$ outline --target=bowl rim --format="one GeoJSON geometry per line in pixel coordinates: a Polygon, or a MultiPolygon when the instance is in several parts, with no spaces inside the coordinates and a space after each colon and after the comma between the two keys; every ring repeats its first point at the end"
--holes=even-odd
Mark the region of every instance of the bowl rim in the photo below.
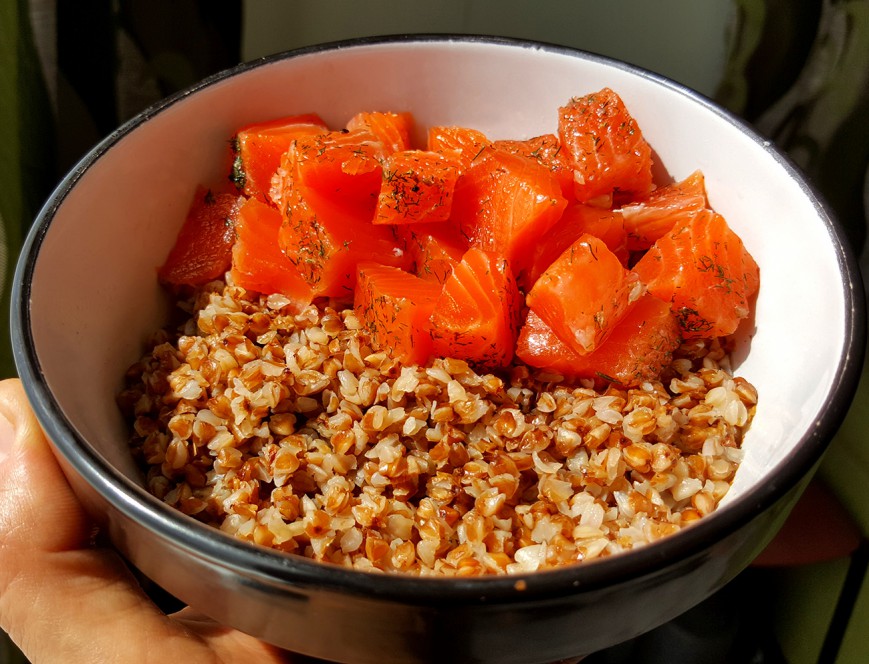
{"type": "Polygon", "coordinates": [[[790,158],[753,130],[747,123],[700,93],[646,69],[599,54],[557,44],[519,38],[460,34],[402,34],[341,40],[297,48],[248,61],[215,74],[146,108],[100,141],[61,180],[36,217],[20,252],[12,286],[11,329],[14,360],[29,400],[56,453],[108,503],[152,533],[201,558],[273,586],[309,584],[336,592],[374,596],[407,603],[441,604],[514,602],[546,599],[611,586],[661,571],[671,564],[701,556],[711,542],[732,534],[769,508],[813,470],[842,421],[855,393],[863,362],[866,320],[862,278],[844,232],[827,203],[790,158]],[[46,382],[31,333],[31,283],[42,243],[60,206],[83,174],[120,140],[153,117],[199,91],[253,69],[301,56],[375,46],[416,44],[478,44],[545,51],[586,60],[645,78],[689,99],[724,120],[767,151],[808,196],[831,237],[841,274],[845,314],[844,344],[834,382],[813,425],[797,443],[794,454],[783,460],[775,480],[752,487],[730,505],[675,535],[623,554],[562,568],[514,575],[462,578],[421,577],[402,574],[376,574],[317,562],[297,555],[286,554],[235,539],[174,510],[123,475],[99,455],[77,432],[65,415],[46,382]]]}

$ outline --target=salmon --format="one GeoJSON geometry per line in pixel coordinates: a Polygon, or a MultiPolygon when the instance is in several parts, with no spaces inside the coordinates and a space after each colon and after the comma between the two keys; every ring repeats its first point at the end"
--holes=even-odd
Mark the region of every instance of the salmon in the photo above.
{"type": "Polygon", "coordinates": [[[324,197],[330,198],[336,205],[350,209],[370,221],[373,217],[382,178],[382,161],[385,156],[382,144],[367,130],[349,132],[335,131],[297,139],[294,143],[292,149],[283,159],[289,162],[287,166],[282,159],[282,165],[291,175],[301,191],[310,190],[324,197]]]}
{"type": "Polygon", "coordinates": [[[573,170],[566,150],[564,150],[558,137],[554,134],[546,134],[524,140],[499,140],[492,143],[492,148],[503,150],[529,158],[550,171],[552,175],[559,184],[564,198],[571,201],[574,197],[573,170]]]}
{"type": "Polygon", "coordinates": [[[556,372],[567,378],[589,378],[628,387],[635,387],[657,378],[663,369],[671,363],[673,353],[681,342],[679,325],[668,305],[647,293],[634,303],[601,345],[589,354],[579,354],[561,340],[533,309],[529,310],[517,341],[516,356],[528,365],[556,372]]]}
{"type": "Polygon", "coordinates": [[[468,242],[454,223],[445,223],[417,224],[401,226],[396,229],[399,237],[403,239],[406,250],[413,265],[413,271],[417,276],[443,284],[455,265],[461,260],[468,247],[468,242]]]}
{"type": "Polygon", "coordinates": [[[580,203],[569,204],[560,219],[541,240],[534,244],[524,270],[519,276],[519,284],[529,290],[544,271],[569,247],[584,234],[589,234],[603,241],[624,266],[628,264],[627,238],[622,217],[620,212],[591,206],[580,203]]]}
{"type": "Polygon", "coordinates": [[[597,92],[572,99],[558,111],[558,136],[569,156],[574,174],[574,190],[577,201],[611,208],[615,192],[628,193],[634,196],[647,195],[652,189],[652,163],[651,150],[634,118],[630,114],[619,96],[608,87],[597,92]]]}
{"type": "Polygon", "coordinates": [[[681,181],[658,188],[645,197],[622,206],[620,211],[624,220],[628,249],[632,251],[645,251],[657,240],[668,232],[676,223],[708,208],[704,176],[699,169],[681,181]]]}
{"type": "Polygon", "coordinates": [[[478,161],[461,174],[456,184],[451,219],[458,224],[471,246],[506,257],[516,271],[522,271],[530,247],[541,240],[560,218],[567,204],[558,183],[549,170],[530,159],[502,150],[492,150],[487,158],[478,161]]]}
{"type": "Polygon", "coordinates": [[[382,144],[385,154],[390,154],[411,149],[411,138],[414,121],[411,113],[405,112],[400,113],[386,112],[360,112],[348,121],[346,127],[350,132],[365,131],[371,134],[382,144]]]}
{"type": "Polygon", "coordinates": [[[199,286],[224,276],[231,264],[233,244],[235,240],[234,224],[238,209],[244,199],[236,194],[227,192],[214,192],[203,187],[198,187],[179,234],[163,265],[158,270],[158,277],[163,283],[175,286],[199,286]]]}
{"type": "Polygon", "coordinates": [[[643,289],[636,274],[626,270],[618,259],[602,240],[585,233],[558,257],[536,281],[526,297],[526,302],[566,345],[576,353],[582,355],[592,352],[602,343],[633,302],[642,294],[643,289]]]}
{"type": "Polygon", "coordinates": [[[282,158],[279,181],[279,195],[275,197],[282,215],[282,223],[278,238],[280,247],[319,296],[352,298],[358,265],[363,262],[377,262],[407,269],[411,265],[402,244],[391,227],[373,225],[373,221],[382,175],[382,147],[370,134],[363,132],[336,132],[298,140],[282,158]]]}
{"type": "Polygon", "coordinates": [[[435,152],[418,150],[396,151],[385,158],[383,169],[383,176],[374,218],[374,224],[391,224],[395,225],[446,222],[450,217],[454,192],[458,175],[458,168],[452,160],[435,152]]]}
{"type": "Polygon", "coordinates": [[[521,296],[507,259],[473,247],[467,251],[446,280],[431,315],[431,331],[434,355],[465,360],[481,369],[492,370],[507,367],[513,358],[522,305],[521,296]]]}
{"type": "Polygon", "coordinates": [[[264,294],[281,294],[288,298],[295,313],[299,313],[314,300],[314,289],[301,275],[291,260],[279,249],[278,236],[282,223],[280,211],[256,198],[249,198],[239,209],[235,227],[236,237],[232,252],[231,277],[237,286],[264,294]]]}
{"type": "Polygon", "coordinates": [[[514,359],[567,376],[634,386],[658,376],[682,339],[731,335],[750,312],[751,300],[761,286],[758,264],[723,218],[709,208],[702,171],[655,189],[652,180],[652,151],[618,94],[607,88],[571,99],[557,111],[558,131],[525,139],[491,141],[483,132],[462,126],[439,125],[428,128],[424,150],[412,145],[413,115],[380,111],[357,113],[341,131],[331,131],[316,114],[292,116],[244,127],[235,136],[236,182],[243,195],[200,192],[159,275],[164,284],[194,287],[229,273],[233,283],[255,292],[284,294],[297,312],[322,296],[353,304],[373,346],[406,363],[426,364],[433,357],[455,357],[486,371],[509,369],[514,359]]]}
{"type": "Polygon", "coordinates": [[[750,314],[750,298],[757,289],[759,282],[759,271],[754,260],[745,248],[741,240],[728,226],[723,216],[710,210],[705,210],[680,222],[654,244],[633,268],[650,293],[668,303],[678,319],[685,338],[710,338],[734,333],[740,322],[750,314]]]}
{"type": "Polygon", "coordinates": [[[461,172],[466,170],[484,154],[485,149],[491,145],[491,141],[481,132],[473,129],[456,126],[434,126],[429,129],[427,137],[427,149],[447,156],[457,163],[461,172]]]}
{"type": "Polygon", "coordinates": [[[238,131],[232,141],[234,157],[231,179],[246,196],[253,196],[268,201],[272,178],[280,165],[281,156],[289,149],[296,138],[324,133],[327,131],[327,126],[319,115],[312,113],[284,117],[265,122],[247,125],[238,131]]]}
{"type": "Polygon", "coordinates": [[[354,310],[377,349],[389,351],[391,357],[408,364],[425,364],[431,355],[432,347],[429,320],[441,290],[440,285],[432,281],[427,281],[395,267],[377,264],[367,263],[360,266],[354,297],[354,310]]]}

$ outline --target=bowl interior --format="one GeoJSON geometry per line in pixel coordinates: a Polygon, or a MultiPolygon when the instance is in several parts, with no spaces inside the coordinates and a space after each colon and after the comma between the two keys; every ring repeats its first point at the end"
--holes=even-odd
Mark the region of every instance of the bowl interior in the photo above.
{"type": "Polygon", "coordinates": [[[849,295],[839,242],[822,207],[775,150],[745,131],[744,127],[688,91],[627,66],[558,49],[475,40],[433,41],[423,40],[306,51],[289,58],[269,60],[214,79],[136,119],[95,149],[59,188],[43,214],[22,260],[24,278],[32,271],[22,337],[32,336],[32,350],[19,352],[19,363],[41,376],[55,402],[79,436],[134,482],[140,481],[126,449],[127,433],[114,401],[127,366],[139,357],[144,339],[167,319],[168,302],[156,282],[155,270],[167,254],[198,184],[216,182],[226,170],[229,136],[244,123],[313,110],[338,127],[359,110],[409,110],[421,129],[431,124],[462,124],[481,129],[492,138],[528,137],[556,130],[556,109],[571,97],[609,86],[621,95],[657,154],[660,176],[679,180],[699,168],[705,173],[710,202],[740,235],[762,269],[755,319],[740,331],[738,372],[757,386],[761,402],[745,444],[745,457],[724,510],[770,479],[794,454],[823,412],[848,348],[849,295]]]}

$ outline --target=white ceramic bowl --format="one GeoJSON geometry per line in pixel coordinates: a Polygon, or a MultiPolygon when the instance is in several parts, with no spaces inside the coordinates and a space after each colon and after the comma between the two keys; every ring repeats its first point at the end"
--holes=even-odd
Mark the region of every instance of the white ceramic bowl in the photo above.
{"type": "Polygon", "coordinates": [[[340,661],[550,661],[594,651],[655,627],[705,598],[747,565],[774,533],[814,469],[854,395],[866,324],[858,271],[826,206],[783,156],[741,122],[698,95],[663,78],[614,61],[558,47],[489,38],[418,37],[354,42],[306,49],[250,63],[218,75],[147,110],[97,145],[60,184],[37,219],[17,267],[12,324],[17,364],[27,392],[73,486],[130,561],[174,595],[219,620],[287,648],[340,661]],[[114,402],[125,368],[140,355],[144,338],[167,319],[167,301],[154,276],[176,235],[196,185],[219,179],[227,138],[242,124],[292,113],[315,111],[336,127],[362,109],[410,110],[420,126],[455,123],[479,128],[492,138],[527,137],[555,130],[556,108],[568,99],[606,86],[620,93],[657,155],[660,173],[679,180],[698,168],[705,173],[710,202],[741,236],[762,269],[755,319],[741,330],[738,372],[757,386],[760,400],[733,488],[720,510],[695,526],[654,545],[594,563],[523,577],[524,591],[516,578],[451,580],[372,575],[325,566],[237,542],[166,507],[144,490],[126,447],[128,433],[114,402]]]}

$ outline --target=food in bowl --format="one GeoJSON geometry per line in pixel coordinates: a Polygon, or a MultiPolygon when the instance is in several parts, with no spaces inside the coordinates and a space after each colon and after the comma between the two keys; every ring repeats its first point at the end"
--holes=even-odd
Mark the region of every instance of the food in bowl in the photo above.
{"type": "Polygon", "coordinates": [[[645,632],[698,604],[744,569],[779,527],[819,461],[852,398],[859,378],[865,334],[865,312],[857,264],[831,211],[787,159],[744,123],[688,89],[632,66],[564,48],[503,39],[409,36],[313,47],[271,57],[224,72],[148,110],[95,147],[58,187],[34,224],[19,263],[12,295],[13,348],[25,389],[72,486],[128,562],[184,603],[222,623],[280,647],[331,661],[360,662],[407,661],[550,662],[591,653],[645,632]],[[447,578],[398,573],[366,573],[241,541],[181,513],[150,494],[129,450],[127,423],[112,403],[121,389],[124,370],[140,356],[147,336],[171,321],[171,299],[154,278],[155,267],[164,263],[199,183],[216,183],[226,176],[227,138],[247,123],[317,108],[331,127],[341,127],[360,109],[407,109],[422,127],[457,124],[481,128],[492,140],[555,132],[552,111],[572,95],[607,85],[620,92],[656,153],[655,182],[684,181],[695,169],[702,169],[710,203],[742,237],[763,274],[752,317],[733,337],[732,364],[760,393],[734,482],[717,510],[674,535],[626,553],[530,573],[447,578]],[[373,75],[391,85],[372,85],[373,75]]]}
{"type": "Polygon", "coordinates": [[[708,207],[701,173],[653,189],[651,149],[616,93],[608,89],[572,99],[559,110],[559,133],[525,140],[489,141],[483,133],[460,127],[431,127],[424,151],[411,145],[411,115],[368,111],[354,116],[344,130],[332,131],[313,113],[244,127],[235,138],[234,191],[200,191],[160,277],[174,292],[185,320],[155,334],[150,351],[130,371],[120,401],[133,426],[132,450],[146,469],[148,490],[183,512],[244,540],[356,569],[449,575],[519,573],[587,561],[635,548],[676,532],[713,511],[731,485],[758,397],[755,388],[731,372],[729,337],[750,314],[749,301],[759,286],[758,266],[723,218],[708,207]]]}

